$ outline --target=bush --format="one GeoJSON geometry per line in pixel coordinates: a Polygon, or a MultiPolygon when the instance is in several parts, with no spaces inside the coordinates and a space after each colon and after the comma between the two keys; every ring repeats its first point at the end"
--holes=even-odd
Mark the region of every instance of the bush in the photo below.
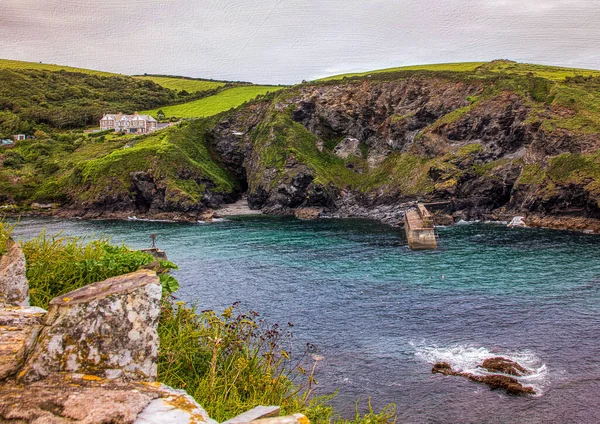
{"type": "Polygon", "coordinates": [[[25,162],[25,160],[22,155],[15,151],[8,151],[4,156],[3,162],[3,166],[7,168],[16,169],[21,169],[25,162]]]}

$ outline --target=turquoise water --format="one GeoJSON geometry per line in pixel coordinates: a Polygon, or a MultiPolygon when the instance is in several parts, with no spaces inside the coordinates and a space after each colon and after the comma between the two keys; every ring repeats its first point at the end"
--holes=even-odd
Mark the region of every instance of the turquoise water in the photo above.
{"type": "Polygon", "coordinates": [[[401,230],[365,220],[324,220],[305,222],[287,218],[247,217],[205,225],[149,222],[22,220],[15,233],[26,238],[37,235],[41,229],[75,235],[107,234],[134,247],[148,247],[150,233],[158,234],[157,243],[181,269],[175,274],[183,286],[177,296],[204,309],[222,309],[239,300],[245,308],[257,310],[271,322],[293,323],[298,346],[310,340],[324,357],[317,376],[322,392],[340,389],[335,405],[346,413],[352,413],[356,398],[372,397],[375,408],[391,402],[398,404],[399,422],[497,423],[600,422],[600,292],[600,237],[578,233],[529,229],[509,229],[500,225],[478,224],[441,228],[442,249],[432,252],[409,251],[401,230]],[[430,374],[431,363],[444,359],[457,368],[477,372],[476,365],[487,357],[499,355],[515,358],[536,372],[522,382],[535,387],[539,396],[514,398],[463,379],[430,374]]]}

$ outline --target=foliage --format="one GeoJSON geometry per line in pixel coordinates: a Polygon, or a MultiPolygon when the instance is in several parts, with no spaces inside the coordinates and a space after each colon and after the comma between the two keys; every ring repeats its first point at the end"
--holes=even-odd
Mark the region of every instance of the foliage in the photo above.
{"type": "Polygon", "coordinates": [[[143,109],[147,109],[189,100],[189,96],[165,88],[151,81],[124,76],[61,71],[55,72],[46,70],[2,68],[0,63],[0,130],[0,137],[9,137],[16,133],[32,134],[37,130],[81,128],[92,125],[96,126],[103,113],[107,111],[130,113],[143,109]]]}
{"type": "Polygon", "coordinates": [[[9,241],[11,238],[11,234],[15,226],[8,225],[3,219],[0,219],[0,256],[6,253],[8,246],[9,241]]]}
{"type": "Polygon", "coordinates": [[[258,405],[280,405],[284,414],[302,412],[314,423],[334,422],[345,423],[395,423],[395,408],[392,404],[379,413],[375,413],[369,404],[369,412],[362,418],[357,410],[356,416],[352,422],[333,417],[333,408],[327,404],[332,396],[314,396],[317,383],[314,374],[319,357],[314,354],[314,346],[307,344],[303,352],[296,354],[293,350],[293,337],[290,322],[283,328],[276,324],[270,325],[254,311],[243,313],[237,303],[219,315],[212,311],[197,312],[195,307],[189,308],[183,303],[164,300],[159,327],[160,343],[159,380],[176,388],[183,388],[208,410],[209,415],[219,421],[226,420],[258,405]]]}
{"type": "Polygon", "coordinates": [[[130,250],[124,246],[117,246],[111,245],[109,239],[103,238],[89,241],[75,237],[68,237],[59,235],[49,236],[44,232],[37,238],[24,242],[22,246],[27,262],[27,276],[30,286],[31,305],[47,308],[49,301],[53,298],[89,284],[112,277],[135,271],[153,261],[153,257],[149,254],[130,250]]]}
{"type": "MultiPolygon", "coordinates": [[[[283,87],[275,86],[240,86],[224,90],[214,95],[190,102],[171,106],[164,107],[160,108],[166,116],[175,116],[181,118],[204,117],[212,116],[236,107],[261,95],[264,95],[269,92],[274,92],[283,89],[283,87]]],[[[159,108],[142,112],[156,117],[159,108]]]]}

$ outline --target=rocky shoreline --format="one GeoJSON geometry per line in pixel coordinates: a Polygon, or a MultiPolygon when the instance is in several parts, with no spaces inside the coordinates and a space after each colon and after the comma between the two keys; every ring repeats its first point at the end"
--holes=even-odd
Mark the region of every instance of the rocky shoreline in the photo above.
{"type": "MultiPolygon", "coordinates": [[[[257,210],[250,208],[245,198],[217,209],[211,209],[200,212],[149,212],[145,213],[100,211],[84,211],[70,208],[46,210],[32,210],[19,213],[9,212],[5,215],[13,218],[26,217],[50,217],[66,219],[101,220],[126,220],[179,222],[196,223],[200,221],[209,223],[214,219],[236,216],[261,215],[284,216],[295,216],[300,219],[334,218],[339,219],[356,218],[374,220],[395,227],[403,226],[404,211],[415,206],[417,202],[411,201],[388,205],[377,205],[369,208],[353,201],[353,197],[346,197],[339,200],[333,208],[306,207],[271,210],[267,208],[257,210]]],[[[452,212],[444,202],[441,208],[434,205],[433,209],[437,225],[450,226],[460,221],[469,222],[510,222],[514,216],[524,216],[527,227],[580,232],[588,234],[600,234],[600,219],[571,216],[556,216],[529,214],[517,211],[506,211],[487,213],[475,210],[459,211],[452,212]]]]}

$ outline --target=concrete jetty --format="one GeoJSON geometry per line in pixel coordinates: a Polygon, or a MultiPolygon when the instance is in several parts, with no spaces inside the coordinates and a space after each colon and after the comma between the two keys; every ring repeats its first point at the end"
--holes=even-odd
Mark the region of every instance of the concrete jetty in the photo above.
{"type": "Polygon", "coordinates": [[[409,246],[411,250],[432,250],[438,248],[438,238],[435,229],[433,216],[424,205],[419,203],[415,209],[406,210],[404,218],[404,226],[409,246]]]}

